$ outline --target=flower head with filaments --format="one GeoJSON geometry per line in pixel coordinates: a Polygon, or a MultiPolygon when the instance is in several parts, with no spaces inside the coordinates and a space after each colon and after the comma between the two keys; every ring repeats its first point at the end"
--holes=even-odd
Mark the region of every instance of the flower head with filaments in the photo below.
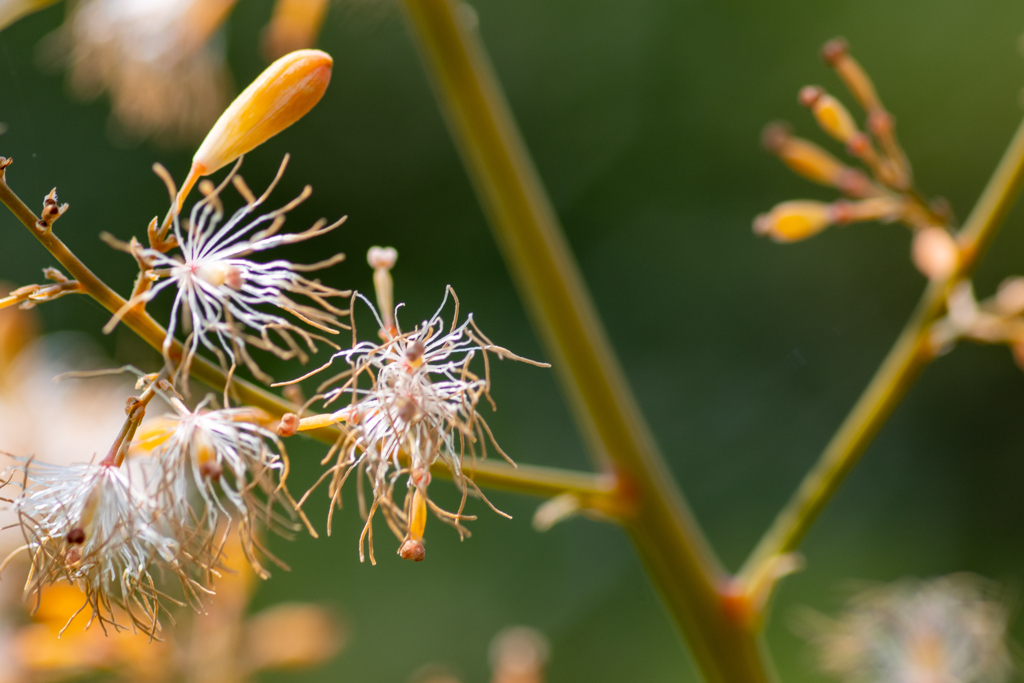
{"type": "MultiPolygon", "coordinates": [[[[154,283],[131,300],[122,311],[154,298],[161,290],[173,286],[177,289],[164,346],[164,354],[170,364],[170,350],[178,325],[189,330],[180,369],[184,375],[201,345],[219,357],[223,365],[233,367],[241,361],[262,379],[267,379],[249,355],[249,345],[273,353],[281,358],[307,360],[306,351],[317,353],[316,340],[331,344],[323,337],[264,307],[276,308],[320,332],[334,335],[342,325],[336,316],[346,312],[331,305],[328,299],[348,296],[348,292],[336,290],[299,274],[327,267],[343,260],[342,253],[312,265],[297,265],[281,259],[259,264],[246,258],[252,255],[326,234],[342,224],[344,218],[329,225],[322,219],[304,232],[279,234],[287,213],[307,198],[312,190],[307,186],[297,198],[277,210],[253,217],[281,177],[287,162],[287,156],[272,184],[262,196],[255,197],[234,170],[218,187],[203,184],[207,196],[193,207],[187,227],[173,214],[173,238],[166,244],[178,247],[179,253],[167,254],[168,249],[127,247],[148,270],[142,274],[154,283]],[[248,203],[225,221],[219,195],[231,181],[248,203]],[[297,302],[293,296],[307,297],[311,304],[297,302]]],[[[115,315],[108,328],[120,318],[115,315]]]]}
{"type": "Polygon", "coordinates": [[[423,559],[422,534],[428,508],[464,536],[469,534],[460,522],[475,518],[462,513],[468,493],[484,497],[464,472],[465,460],[487,456],[487,441],[514,466],[510,458],[499,448],[477,406],[482,397],[490,401],[489,355],[533,363],[493,344],[481,333],[470,316],[459,326],[457,298],[449,287],[441,306],[431,319],[404,333],[395,318],[383,321],[367,298],[356,295],[373,310],[385,338],[384,343],[362,342],[335,354],[333,359],[343,359],[351,368],[321,386],[325,406],[347,399],[349,403],[328,416],[308,418],[309,428],[332,422],[345,422],[350,429],[327,458],[337,457],[335,464],[323,477],[331,477],[329,492],[333,502],[340,504],[340,488],[354,468],[365,474],[371,485],[373,499],[363,537],[369,536],[371,562],[373,558],[371,521],[378,508],[397,537],[404,540],[399,554],[408,559],[423,559]],[[440,462],[447,466],[462,494],[462,502],[455,513],[443,510],[427,498],[431,467],[440,462]],[[394,502],[394,489],[404,476],[410,489],[403,504],[394,502]],[[450,292],[456,304],[450,329],[442,316],[450,292]],[[470,370],[471,362],[479,355],[483,360],[483,377],[470,370]],[[358,386],[364,375],[369,378],[369,389],[358,386]]]}
{"type": "Polygon", "coordinates": [[[1008,612],[991,585],[976,576],[958,574],[925,581],[903,581],[864,592],[851,599],[844,614],[834,621],[816,614],[808,626],[813,643],[817,646],[822,670],[848,683],[1002,683],[1011,677],[1012,665],[1006,644],[1008,612]]]}
{"type": "Polygon", "coordinates": [[[87,604],[100,624],[122,628],[113,618],[113,607],[117,606],[128,614],[134,627],[154,634],[158,628],[159,595],[150,574],[150,566],[156,562],[184,577],[185,570],[179,561],[178,543],[173,537],[162,532],[153,498],[119,466],[104,464],[52,465],[28,460],[19,469],[30,483],[13,503],[33,565],[27,588],[35,593],[43,586],[62,579],[79,583],[87,596],[87,604]]]}
{"type": "Polygon", "coordinates": [[[207,409],[205,400],[196,410],[190,410],[175,396],[168,400],[176,413],[146,432],[140,441],[142,446],[157,443],[152,454],[159,463],[159,500],[166,516],[176,528],[185,531],[181,535],[204,539],[199,546],[208,546],[215,541],[220,528],[226,533],[232,523],[237,524],[242,549],[255,570],[262,576],[267,575],[254,555],[254,547],[257,543],[253,529],[260,524],[284,532],[294,526],[275,511],[275,505],[282,498],[291,502],[284,484],[289,464],[283,446],[278,436],[260,424],[269,420],[259,411],[248,408],[207,409]],[[202,510],[198,513],[190,502],[194,490],[202,501],[202,510]],[[222,517],[230,521],[221,525],[222,517]]]}

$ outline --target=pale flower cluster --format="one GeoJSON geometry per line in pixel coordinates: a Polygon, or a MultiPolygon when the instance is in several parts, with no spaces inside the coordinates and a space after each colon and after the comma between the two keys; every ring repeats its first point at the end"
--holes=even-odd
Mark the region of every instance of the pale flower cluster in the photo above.
{"type": "Polygon", "coordinates": [[[866,591],[851,600],[843,614],[835,621],[819,616],[812,621],[811,638],[817,649],[821,669],[840,680],[849,683],[1001,683],[1010,679],[1012,667],[1006,640],[1010,613],[993,586],[981,578],[965,574],[957,574],[925,581],[908,580],[866,591]]]}
{"type": "MultiPolygon", "coordinates": [[[[124,408],[125,418],[105,454],[80,452],[68,462],[52,462],[22,452],[7,473],[10,508],[22,533],[30,566],[27,590],[37,597],[55,583],[70,582],[85,596],[80,611],[105,630],[126,628],[160,637],[162,617],[173,603],[201,610],[228,566],[224,548],[232,538],[256,574],[266,578],[265,559],[283,566],[262,544],[263,531],[291,534],[302,523],[315,536],[314,527],[285,486],[290,466],[282,438],[318,426],[334,429],[339,438],[325,459],[332,503],[340,505],[341,486],[352,471],[359,472],[357,489],[366,521],[359,549],[368,538],[373,562],[372,524],[378,510],[401,542],[400,557],[420,561],[426,556],[423,538],[429,511],[465,536],[467,496],[483,496],[465,472],[474,461],[487,456],[488,442],[503,456],[477,406],[490,397],[490,358],[524,360],[487,340],[470,316],[460,324],[458,302],[450,288],[435,315],[406,332],[399,326],[390,272],[398,256],[394,248],[373,248],[369,255],[380,312],[363,296],[376,318],[380,341],[357,343],[350,294],[305,275],[340,263],[341,253],[309,266],[263,257],[275,248],[325,236],[344,222],[320,220],[299,233],[283,230],[288,214],[311,194],[309,186],[282,207],[260,213],[282,176],[288,157],[266,192],[256,197],[238,173],[241,157],[304,116],[322,97],[332,76],[333,58],[318,50],[299,50],[276,60],[225,110],[199,148],[180,191],[164,167],[153,167],[168,187],[171,207],[163,221],[155,217],[146,228],[146,244],[136,236],[125,242],[104,234],[107,243],[131,255],[140,270],[133,289],[105,328],[108,333],[124,321],[162,350],[163,366],[152,375],[128,366],[105,374],[131,372],[138,381],[124,408]],[[274,401],[236,379],[242,372],[268,384],[271,380],[256,362],[255,351],[306,363],[324,345],[332,349],[332,360],[306,378],[342,361],[349,369],[324,383],[308,407],[319,401],[332,413],[272,417],[254,405],[279,410],[274,401]],[[427,496],[432,470],[445,468],[463,497],[456,512],[444,510],[427,496]],[[147,306],[166,290],[174,293],[165,327],[148,315],[147,306]],[[223,385],[221,395],[192,399],[192,375],[223,385]],[[224,191],[232,185],[244,203],[234,213],[225,211],[224,191]],[[204,195],[185,216],[180,214],[193,185],[204,195]],[[351,327],[353,347],[346,349],[332,340],[351,327]],[[216,185],[206,177],[233,163],[235,167],[216,185]],[[455,303],[450,326],[441,315],[449,301],[455,303]],[[396,489],[404,482],[407,493],[396,502],[396,489]],[[368,510],[364,491],[368,481],[372,499],[368,510]]],[[[172,28],[201,4],[170,6],[167,0],[85,0],[74,9],[74,31],[92,31],[102,59],[118,63],[103,75],[116,80],[129,67],[123,29],[102,33],[118,22],[159,33],[142,49],[158,66],[178,34],[172,28]]],[[[54,222],[65,211],[51,191],[38,229],[52,235],[54,222]]],[[[42,289],[33,287],[15,289],[0,305],[37,305],[42,289]]],[[[50,298],[86,290],[82,284],[62,277],[50,298]]],[[[231,0],[203,4],[203,12],[227,11],[231,0]]]]}

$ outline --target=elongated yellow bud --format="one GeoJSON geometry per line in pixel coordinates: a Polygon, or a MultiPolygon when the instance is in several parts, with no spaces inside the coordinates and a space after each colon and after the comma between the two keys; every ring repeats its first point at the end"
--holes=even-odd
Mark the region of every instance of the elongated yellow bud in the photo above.
{"type": "Polygon", "coordinates": [[[802,105],[810,109],[819,125],[829,135],[843,143],[847,143],[860,131],[849,112],[839,101],[816,86],[807,86],[800,90],[798,99],[802,105]]]}
{"type": "Polygon", "coordinates": [[[828,65],[834,68],[848,89],[866,111],[871,112],[882,108],[874,85],[870,78],[858,62],[848,53],[848,46],[844,38],[836,38],[827,42],[823,47],[821,53],[823,58],[828,65]]]}
{"type": "Polygon", "coordinates": [[[420,562],[425,559],[425,548],[423,542],[423,536],[427,519],[427,501],[425,495],[418,486],[414,489],[413,497],[409,511],[409,528],[405,539],[398,550],[398,555],[404,559],[420,562]]]}
{"type": "Polygon", "coordinates": [[[409,529],[408,533],[411,539],[422,540],[425,531],[425,527],[427,520],[427,510],[426,497],[422,492],[418,486],[414,491],[409,529]]]}
{"type": "Polygon", "coordinates": [[[778,242],[791,242],[806,239],[822,231],[834,222],[831,205],[822,202],[807,200],[794,200],[778,204],[769,213],[760,215],[754,220],[754,233],[767,236],[778,242]]]}
{"type": "Polygon", "coordinates": [[[790,134],[785,124],[773,123],[765,127],[762,136],[762,141],[765,147],[796,173],[816,183],[835,187],[845,194],[854,197],[868,197],[878,192],[868,177],[860,171],[844,164],[816,144],[790,134]]]}
{"type": "Polygon", "coordinates": [[[317,50],[299,50],[284,56],[273,63],[236,98],[217,121],[196,153],[188,176],[178,195],[177,204],[179,211],[187,194],[199,178],[214,172],[245,154],[294,123],[308,112],[322,97],[330,80],[333,64],[332,58],[324,52],[317,50]]]}

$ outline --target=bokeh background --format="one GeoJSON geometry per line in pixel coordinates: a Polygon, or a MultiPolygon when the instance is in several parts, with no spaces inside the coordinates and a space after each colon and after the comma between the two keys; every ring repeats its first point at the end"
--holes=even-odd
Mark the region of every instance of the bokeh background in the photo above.
{"type": "MultiPolygon", "coordinates": [[[[1013,0],[804,1],[698,0],[479,0],[474,3],[484,40],[642,407],[680,483],[726,565],[736,569],[855,400],[903,324],[925,283],[908,262],[909,234],[903,227],[874,225],[835,229],[804,243],[781,247],[751,235],[751,217],[784,199],[832,197],[790,174],[757,144],[762,124],[782,117],[810,138],[825,142],[795,98],[799,86],[817,82],[838,93],[840,83],[816,56],[821,42],[841,34],[875,79],[926,192],[947,196],[960,218],[966,215],[1021,116],[1023,5],[1013,0]]],[[[400,561],[382,532],[376,568],[357,561],[359,519],[353,504],[336,517],[333,537],[272,545],[292,567],[260,587],[252,609],[289,599],[336,605],[351,629],[348,648],[326,668],[266,680],[404,682],[424,663],[443,663],[467,682],[487,680],[487,642],[507,624],[531,624],[550,637],[550,681],[676,681],[697,679],[681,642],[623,533],[613,526],[575,519],[539,535],[529,525],[537,500],[495,493],[492,500],[515,518],[507,522],[476,503],[472,538],[461,544],[451,529],[429,526],[429,560],[416,565],[400,561]]],[[[347,213],[349,220],[339,232],[290,252],[294,260],[312,261],[342,249],[350,260],[323,276],[332,285],[370,290],[372,276],[363,256],[370,244],[394,245],[401,254],[394,278],[409,321],[429,316],[449,283],[493,340],[529,357],[544,358],[440,117],[399,11],[385,0],[335,1],[317,45],[335,57],[333,80],[323,100],[303,121],[250,154],[242,171],[254,189],[267,183],[285,151],[293,160],[276,196],[283,200],[311,183],[314,196],[293,214],[292,228],[347,213]]],[[[1004,348],[961,347],[929,368],[805,541],[807,570],[783,582],[767,635],[784,681],[819,681],[792,623],[803,606],[832,614],[857,584],[969,570],[1003,582],[1014,601],[1024,575],[1024,378],[1004,348]]],[[[105,99],[84,105],[67,97],[62,74],[39,69],[34,45],[64,19],[59,5],[23,20],[0,35],[0,154],[15,158],[8,182],[34,207],[54,185],[71,208],[57,230],[79,256],[122,293],[130,290],[135,263],[99,242],[98,232],[142,236],[150,218],[166,211],[166,190],[148,168],[158,160],[183,179],[193,150],[110,142],[105,99]]],[[[551,372],[505,363],[496,368],[494,432],[518,461],[587,469],[588,460],[551,372]]],[[[123,329],[101,338],[106,312],[84,299],[67,298],[40,308],[46,329],[87,331],[116,361],[155,365],[157,358],[123,329]]],[[[242,0],[226,26],[229,61],[239,86],[264,68],[257,40],[270,14],[269,0],[242,0]]],[[[0,212],[0,279],[20,285],[36,282],[51,259],[11,216],[0,212]]],[[[1005,275],[1024,273],[1024,212],[1015,210],[976,278],[979,295],[988,295],[1005,275]]],[[[294,490],[316,479],[321,445],[292,443],[294,490]]],[[[310,509],[322,530],[326,501],[317,495],[310,509]]],[[[270,365],[275,377],[292,377],[298,370],[270,365]]]]}

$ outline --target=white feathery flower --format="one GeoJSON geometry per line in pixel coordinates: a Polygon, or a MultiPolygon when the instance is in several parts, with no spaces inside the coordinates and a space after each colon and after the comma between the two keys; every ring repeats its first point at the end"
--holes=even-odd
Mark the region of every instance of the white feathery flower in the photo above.
{"type": "Polygon", "coordinates": [[[130,478],[125,468],[103,464],[53,465],[27,460],[19,469],[31,483],[13,503],[33,565],[28,587],[34,590],[60,579],[81,583],[96,619],[117,629],[125,625],[114,622],[112,604],[128,612],[134,627],[153,633],[158,629],[159,597],[150,574],[151,565],[157,562],[181,575],[183,570],[178,563],[178,542],[162,532],[153,498],[130,478]]]}
{"type": "MultiPolygon", "coordinates": [[[[472,518],[461,513],[467,494],[483,495],[463,472],[464,460],[487,456],[487,442],[514,465],[498,445],[476,406],[484,396],[490,402],[488,354],[533,363],[491,343],[477,328],[471,315],[459,326],[458,301],[449,287],[441,305],[432,318],[404,333],[395,319],[377,320],[382,330],[393,329],[384,343],[362,342],[335,354],[332,360],[342,358],[351,368],[321,386],[321,391],[340,380],[345,383],[324,393],[325,406],[347,399],[350,403],[327,416],[311,418],[319,424],[345,421],[348,431],[338,448],[329,494],[338,503],[342,484],[354,467],[364,471],[372,484],[373,504],[369,517],[379,508],[396,536],[419,543],[408,558],[423,559],[421,538],[426,506],[444,521],[456,527],[462,536],[468,534],[460,522],[472,518]],[[457,513],[442,510],[426,497],[431,467],[440,460],[449,469],[464,498],[457,513]],[[401,477],[407,475],[411,494],[401,506],[393,500],[394,488],[401,477]],[[448,330],[442,315],[450,292],[456,304],[452,323],[448,330]],[[483,359],[484,375],[477,375],[469,366],[478,355],[483,359]],[[370,388],[358,386],[364,375],[369,377],[370,388]]],[[[377,314],[372,304],[360,294],[360,298],[377,314]]],[[[402,557],[406,557],[407,544],[403,543],[402,557]]]]}
{"type": "Polygon", "coordinates": [[[348,296],[347,292],[336,290],[299,274],[327,267],[344,259],[342,254],[312,265],[297,265],[282,259],[261,263],[247,259],[254,254],[324,235],[339,226],[345,218],[328,226],[323,219],[303,232],[279,234],[287,213],[311,194],[308,185],[300,196],[279,209],[253,218],[253,213],[266,200],[284,171],[287,157],[273,183],[261,197],[255,198],[234,171],[219,187],[203,186],[208,195],[193,207],[187,231],[175,215],[172,229],[179,251],[169,254],[153,248],[138,249],[137,255],[148,265],[154,284],[125,307],[151,300],[162,290],[174,286],[176,293],[164,346],[166,357],[179,324],[190,332],[185,341],[186,354],[181,367],[184,372],[201,345],[232,366],[242,361],[261,379],[268,380],[252,360],[246,348],[251,345],[286,359],[296,357],[305,362],[307,357],[297,337],[312,354],[318,351],[314,341],[330,341],[265,308],[277,309],[319,331],[335,335],[341,325],[336,316],[346,312],[331,305],[327,299],[348,296]],[[247,199],[247,204],[221,223],[224,216],[219,194],[232,179],[247,199]],[[305,297],[311,304],[297,302],[293,296],[305,297]]]}
{"type": "Polygon", "coordinates": [[[956,574],[927,581],[904,581],[867,591],[851,599],[844,614],[835,621],[818,615],[807,628],[813,644],[817,646],[821,668],[844,682],[854,683],[1003,683],[1010,678],[1012,667],[1006,642],[1009,612],[991,585],[980,577],[964,574],[956,574]]]}
{"type": "Polygon", "coordinates": [[[255,526],[259,523],[278,530],[290,528],[289,524],[275,512],[275,504],[281,497],[290,500],[284,485],[288,467],[284,449],[277,435],[260,425],[260,415],[250,408],[206,409],[206,401],[192,412],[175,397],[169,400],[176,414],[164,417],[161,424],[140,440],[163,441],[152,451],[159,468],[159,499],[166,516],[176,528],[186,530],[198,525],[198,536],[204,539],[199,545],[209,544],[219,528],[226,529],[232,522],[237,524],[244,552],[255,570],[265,575],[253,552],[255,526]],[[190,502],[193,489],[202,500],[202,511],[197,514],[190,502]],[[221,523],[223,519],[229,520],[227,527],[221,523]]]}
{"type": "MultiPolygon", "coordinates": [[[[31,342],[14,357],[7,355],[18,342],[18,335],[28,334],[35,320],[33,312],[8,308],[0,311],[0,453],[33,454],[36,462],[43,461],[54,464],[71,464],[110,447],[110,436],[117,432],[124,419],[125,396],[131,391],[131,384],[117,378],[98,378],[87,382],[68,380],[54,383],[55,377],[71,370],[79,370],[105,362],[92,340],[83,334],[65,332],[47,335],[31,342]],[[53,428],[55,415],[60,415],[60,429],[53,428]]],[[[14,511],[0,508],[0,557],[22,544],[14,511]]],[[[7,456],[0,456],[2,467],[13,464],[7,456]]]]}
{"type": "Polygon", "coordinates": [[[65,25],[44,44],[55,60],[68,62],[68,80],[73,91],[84,99],[93,99],[103,93],[109,93],[112,106],[112,120],[123,135],[138,139],[150,137],[167,144],[190,143],[200,139],[228,103],[232,79],[226,63],[224,41],[216,36],[237,0],[83,0],[70,11],[65,25]]]}

